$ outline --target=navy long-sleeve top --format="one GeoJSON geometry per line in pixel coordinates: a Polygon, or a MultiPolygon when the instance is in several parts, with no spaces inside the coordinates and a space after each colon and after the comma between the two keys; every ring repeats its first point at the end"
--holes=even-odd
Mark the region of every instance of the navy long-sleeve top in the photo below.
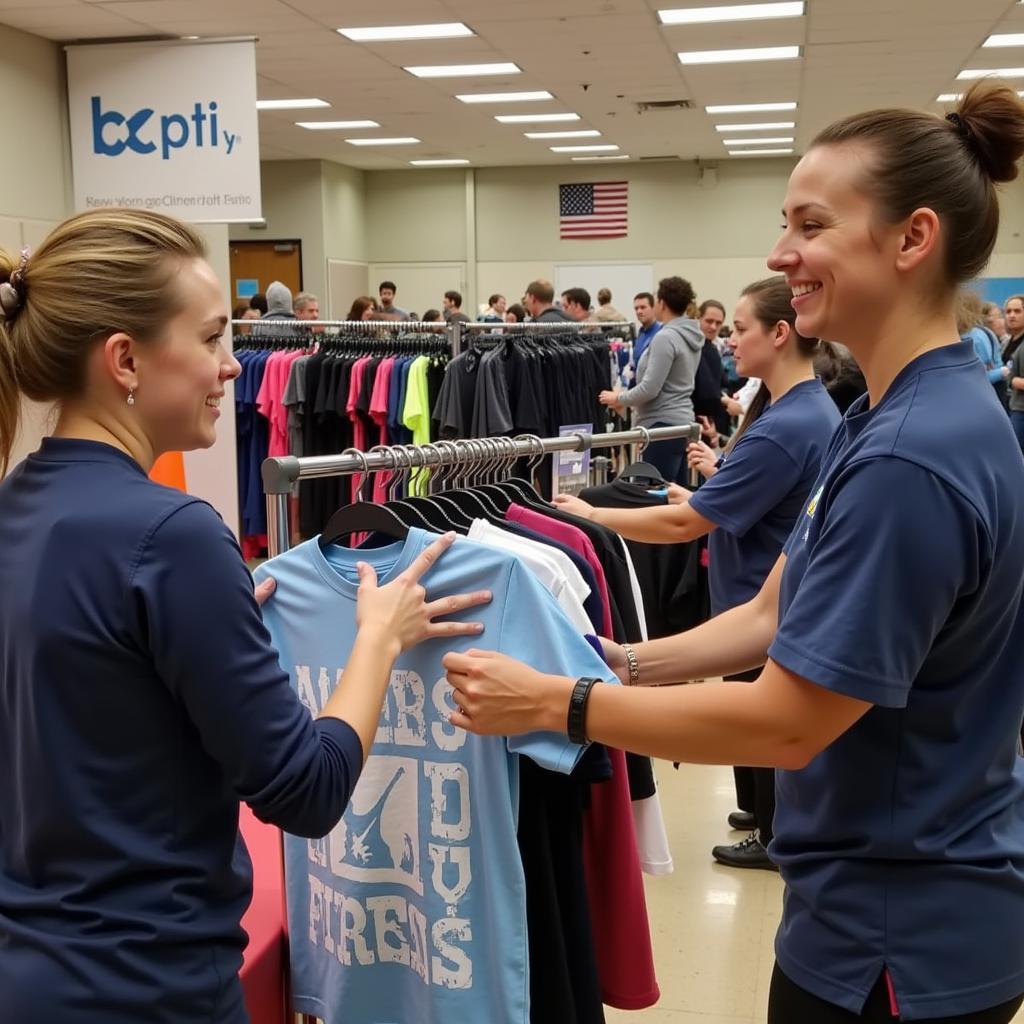
{"type": "Polygon", "coordinates": [[[50,438],[0,485],[0,1002],[3,1017],[24,1024],[131,1024],[146,1022],[231,1024],[245,1019],[237,975],[246,938],[239,921],[251,897],[251,864],[238,832],[238,801],[246,801],[260,818],[299,835],[323,835],[343,814],[363,761],[360,740],[348,725],[333,718],[313,721],[291,690],[254,600],[252,582],[234,538],[209,504],[152,483],[133,459],[104,443],[50,438]]]}

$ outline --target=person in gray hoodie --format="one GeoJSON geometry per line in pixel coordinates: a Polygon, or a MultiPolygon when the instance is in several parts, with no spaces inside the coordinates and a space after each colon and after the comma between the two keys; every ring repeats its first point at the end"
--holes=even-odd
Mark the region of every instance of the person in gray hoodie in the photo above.
{"type": "MultiPolygon", "coordinates": [[[[266,296],[268,310],[260,320],[280,321],[284,320],[297,321],[293,306],[293,298],[291,290],[280,281],[274,281],[267,287],[266,296]]],[[[298,336],[300,332],[295,325],[280,323],[257,324],[253,329],[252,336],[262,339],[288,339],[298,336]]]]}
{"type": "MultiPolygon", "coordinates": [[[[663,325],[645,350],[638,363],[636,386],[624,391],[602,391],[599,397],[601,404],[621,410],[628,408],[634,409],[633,425],[648,427],[687,425],[695,422],[692,398],[695,376],[705,338],[696,320],[686,317],[685,313],[694,298],[694,290],[689,282],[679,277],[668,277],[659,282],[655,305],[656,316],[663,325]]],[[[686,450],[686,439],[653,442],[644,452],[644,460],[658,468],[667,481],[676,481],[682,468],[686,450]]]]}

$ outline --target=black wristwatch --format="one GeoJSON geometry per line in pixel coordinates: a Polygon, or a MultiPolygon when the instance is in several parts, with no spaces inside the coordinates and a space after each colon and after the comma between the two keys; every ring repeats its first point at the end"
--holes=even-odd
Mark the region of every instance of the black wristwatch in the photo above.
{"type": "Polygon", "coordinates": [[[587,745],[589,741],[586,735],[585,728],[586,706],[593,686],[601,680],[594,678],[584,678],[577,680],[571,695],[568,712],[567,723],[567,730],[569,741],[581,745],[587,745]]]}

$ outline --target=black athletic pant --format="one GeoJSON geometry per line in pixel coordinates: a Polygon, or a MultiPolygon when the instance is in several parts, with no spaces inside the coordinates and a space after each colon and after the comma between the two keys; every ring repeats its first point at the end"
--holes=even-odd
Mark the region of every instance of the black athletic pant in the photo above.
{"type": "MultiPolygon", "coordinates": [[[[734,774],[737,797],[737,806],[741,810],[753,813],[762,844],[767,846],[773,837],[773,824],[775,813],[775,771],[771,768],[738,767],[734,767],[734,774]]],[[[761,668],[725,677],[729,680],[751,682],[759,676],[761,668]]]]}
{"type": "MultiPolygon", "coordinates": [[[[794,984],[776,964],[771,983],[767,1024],[894,1024],[899,1018],[893,1016],[885,975],[881,975],[865,1004],[862,1013],[858,1015],[827,1002],[794,984]]],[[[969,1014],[930,1019],[920,1024],[1009,1024],[1024,1001],[1024,994],[999,1006],[969,1014]]]]}

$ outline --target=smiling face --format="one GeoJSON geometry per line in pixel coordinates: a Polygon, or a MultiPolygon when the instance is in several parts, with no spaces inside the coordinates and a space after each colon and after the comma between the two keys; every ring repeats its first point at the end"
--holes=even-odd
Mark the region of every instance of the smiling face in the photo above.
{"type": "Polygon", "coordinates": [[[195,450],[212,446],[216,439],[216,422],[220,415],[219,406],[226,393],[226,383],[240,374],[240,365],[223,344],[227,314],[220,283],[206,260],[197,259],[183,263],[174,283],[181,295],[184,307],[166,326],[158,338],[133,345],[133,358],[138,381],[138,390],[132,412],[150,442],[154,453],[195,450]]]}
{"type": "Polygon", "coordinates": [[[904,224],[885,224],[871,199],[858,189],[869,154],[862,146],[850,143],[815,147],[800,162],[791,175],[785,201],[783,233],[767,261],[771,270],[783,273],[793,292],[792,306],[797,313],[796,329],[806,337],[825,337],[840,341],[867,333],[904,286],[896,268],[904,238],[904,224]]]}

